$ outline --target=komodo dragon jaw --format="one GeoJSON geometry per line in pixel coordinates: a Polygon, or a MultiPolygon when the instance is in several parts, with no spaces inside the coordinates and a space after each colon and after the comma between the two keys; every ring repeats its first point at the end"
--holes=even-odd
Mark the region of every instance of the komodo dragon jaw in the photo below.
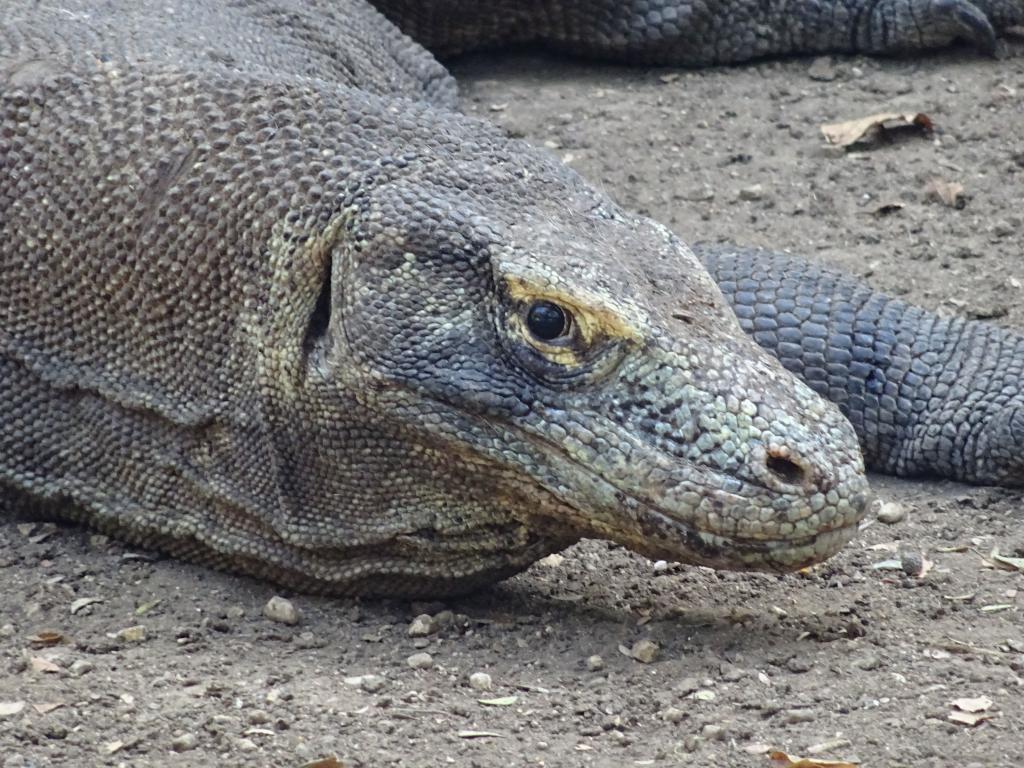
{"type": "Polygon", "coordinates": [[[436,568],[468,569],[472,548],[480,571],[527,560],[525,550],[556,549],[583,536],[609,539],[653,557],[733,569],[793,570],[828,558],[850,539],[868,504],[867,484],[855,433],[836,408],[797,382],[743,333],[720,293],[688,248],[659,224],[627,215],[564,168],[524,145],[516,154],[533,156],[532,172],[498,162],[490,165],[491,195],[459,192],[460,168],[445,168],[453,183],[438,183],[427,207],[400,177],[364,195],[333,255],[330,317],[311,357],[318,388],[354,393],[364,407],[403,435],[406,458],[394,458],[383,484],[395,483],[401,496],[419,495],[418,526],[407,525],[383,546],[402,546],[436,568]],[[561,317],[557,328],[537,327],[537,311],[561,317]],[[409,468],[419,464],[415,490],[408,487],[409,468]]]}

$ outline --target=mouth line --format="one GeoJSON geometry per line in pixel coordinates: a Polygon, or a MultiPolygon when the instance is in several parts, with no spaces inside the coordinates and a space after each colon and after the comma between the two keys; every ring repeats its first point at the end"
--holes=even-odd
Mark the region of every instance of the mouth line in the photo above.
{"type": "MultiPolygon", "coordinates": [[[[778,552],[812,545],[824,536],[855,528],[858,523],[827,525],[810,534],[792,538],[763,538],[741,537],[706,528],[679,518],[666,509],[647,498],[622,488],[615,483],[593,472],[584,464],[565,452],[557,444],[545,437],[532,434],[515,425],[506,425],[529,442],[542,446],[545,452],[551,451],[585,475],[593,482],[603,484],[612,489],[619,500],[627,499],[633,503],[632,510],[639,515],[656,516],[661,519],[661,527],[675,529],[682,532],[688,542],[703,536],[717,538],[728,544],[751,551],[778,552]]],[[[707,484],[704,495],[721,497],[738,502],[749,502],[751,498],[720,489],[707,484]]],[[[695,467],[701,474],[701,479],[715,479],[726,476],[706,467],[695,467]]],[[[781,492],[762,485],[741,480],[743,488],[753,488],[770,493],[781,492]]],[[[571,501],[556,493],[559,499],[585,518],[587,513],[571,501]]]]}

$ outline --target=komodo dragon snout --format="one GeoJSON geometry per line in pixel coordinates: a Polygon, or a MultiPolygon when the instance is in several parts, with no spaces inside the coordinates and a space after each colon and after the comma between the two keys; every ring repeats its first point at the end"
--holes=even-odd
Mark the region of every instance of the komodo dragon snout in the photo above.
{"type": "Polygon", "coordinates": [[[513,570],[582,536],[611,539],[650,556],[723,568],[789,570],[826,559],[851,537],[867,506],[867,486],[855,434],[836,408],[799,383],[744,335],[718,290],[687,247],[658,223],[628,215],[561,166],[522,146],[509,161],[460,167],[458,162],[421,162],[414,177],[395,176],[363,193],[347,212],[347,229],[333,252],[330,317],[310,356],[325,388],[358,393],[359,407],[378,415],[382,431],[396,435],[382,454],[367,485],[378,484],[378,505],[398,523],[388,545],[396,558],[415,552],[414,563],[429,561],[463,586],[496,571],[513,570]]]}

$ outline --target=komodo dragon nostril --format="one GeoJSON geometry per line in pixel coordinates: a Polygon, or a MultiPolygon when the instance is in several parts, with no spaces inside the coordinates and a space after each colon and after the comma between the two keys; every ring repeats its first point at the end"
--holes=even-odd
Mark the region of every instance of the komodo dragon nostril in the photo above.
{"type": "Polygon", "coordinates": [[[786,457],[770,455],[766,461],[766,465],[769,471],[784,483],[798,486],[803,484],[808,475],[804,467],[786,457]]]}

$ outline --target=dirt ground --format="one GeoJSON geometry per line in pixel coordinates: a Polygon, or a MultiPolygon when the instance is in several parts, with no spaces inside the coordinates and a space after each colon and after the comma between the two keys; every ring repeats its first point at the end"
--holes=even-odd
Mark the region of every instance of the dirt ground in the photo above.
{"type": "MultiPolygon", "coordinates": [[[[770,766],[769,750],[872,766],[1017,766],[1024,761],[1024,572],[992,568],[991,551],[1024,558],[1024,497],[1021,492],[875,478],[876,492],[905,515],[893,525],[874,521],[838,558],[807,573],[782,577],[723,573],[650,562],[602,542],[586,542],[485,593],[444,604],[350,601],[284,594],[302,614],[298,625],[279,624],[262,616],[275,587],[143,553],[79,529],[8,523],[0,527],[0,766],[294,766],[335,754],[348,766],[770,766]],[[653,662],[643,663],[623,653],[644,639],[659,646],[653,662]]],[[[690,240],[723,239],[790,250],[869,278],[874,285],[946,313],[965,313],[1024,329],[1024,44],[1016,43],[997,61],[963,51],[903,61],[837,57],[697,72],[616,68],[527,54],[477,57],[454,63],[466,107],[555,152],[632,209],[651,214],[690,240]],[[847,153],[824,147],[818,125],[889,110],[927,113],[937,125],[934,137],[906,136],[847,153]],[[966,207],[947,207],[924,191],[933,176],[964,185],[966,207]]]]}

